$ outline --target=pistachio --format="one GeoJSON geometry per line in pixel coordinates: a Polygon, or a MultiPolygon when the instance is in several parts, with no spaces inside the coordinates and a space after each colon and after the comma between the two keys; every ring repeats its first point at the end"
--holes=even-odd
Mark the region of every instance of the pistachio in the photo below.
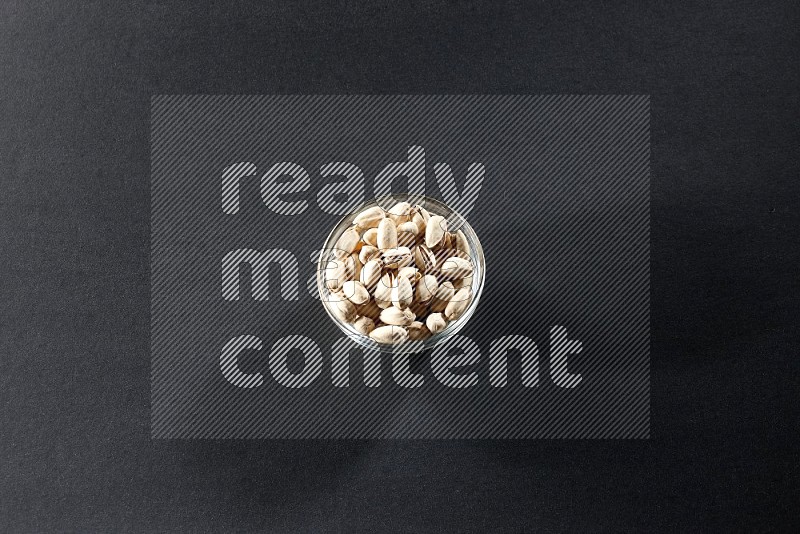
{"type": "Polygon", "coordinates": [[[445,234],[447,231],[447,221],[441,216],[436,215],[430,217],[430,218],[426,225],[425,244],[430,248],[434,247],[440,244],[443,239],[445,234]]]}
{"type": "Polygon", "coordinates": [[[393,269],[407,266],[412,260],[412,255],[411,250],[407,247],[399,247],[395,248],[389,249],[383,251],[382,256],[383,262],[385,266],[393,269]]]}
{"type": "Polygon", "coordinates": [[[446,328],[447,322],[442,313],[431,313],[427,318],[425,323],[427,327],[431,334],[435,334],[440,332],[446,328]]]}
{"type": "Polygon", "coordinates": [[[342,294],[355,305],[364,305],[370,298],[369,293],[365,287],[360,281],[351,281],[344,282],[342,289],[342,294]]]}
{"type": "Polygon", "coordinates": [[[426,272],[432,268],[436,263],[436,256],[425,244],[419,244],[414,249],[415,264],[420,271],[426,272]]]}
{"type": "Polygon", "coordinates": [[[412,217],[411,222],[415,224],[417,228],[417,235],[424,236],[425,232],[426,224],[426,219],[424,219],[422,214],[415,207],[412,217]]]}
{"type": "Polygon", "coordinates": [[[331,259],[328,263],[325,272],[325,284],[328,289],[334,291],[340,289],[342,285],[347,279],[347,266],[344,260],[331,259]]]}
{"type": "Polygon", "coordinates": [[[377,248],[377,244],[378,228],[371,228],[366,230],[362,236],[362,239],[364,243],[372,246],[377,248]]]}
{"type": "Polygon", "coordinates": [[[332,293],[330,296],[330,301],[332,304],[331,308],[335,315],[341,320],[348,322],[354,321],[357,315],[355,305],[344,297],[341,293],[332,293]]]}
{"type": "Polygon", "coordinates": [[[399,326],[385,325],[376,328],[370,332],[369,336],[376,342],[384,344],[400,344],[408,339],[408,334],[407,330],[399,326]]]}
{"type": "Polygon", "coordinates": [[[458,230],[455,235],[455,248],[460,251],[469,254],[470,250],[469,248],[469,244],[465,235],[462,230],[458,230]]]}
{"type": "Polygon", "coordinates": [[[444,311],[447,305],[454,295],[455,291],[453,284],[450,282],[444,282],[443,284],[439,285],[431,301],[431,312],[440,312],[444,311]]]}
{"type": "Polygon", "coordinates": [[[362,334],[366,336],[375,328],[375,324],[372,318],[364,316],[359,316],[353,323],[354,328],[362,334]]]}
{"type": "Polygon", "coordinates": [[[415,318],[414,313],[407,309],[402,310],[393,306],[383,310],[380,315],[380,321],[386,324],[401,326],[407,326],[413,322],[415,318]]]}
{"type": "Polygon", "coordinates": [[[363,245],[359,253],[359,259],[362,264],[365,264],[369,261],[380,257],[380,253],[376,246],[368,245],[363,245]]]}
{"type": "Polygon", "coordinates": [[[398,233],[404,232],[409,233],[416,237],[419,233],[419,227],[414,221],[408,221],[410,222],[405,222],[398,225],[397,228],[398,233]]]}
{"type": "Polygon", "coordinates": [[[351,280],[358,280],[359,278],[362,267],[362,264],[359,258],[359,254],[355,253],[355,252],[350,255],[350,259],[346,261],[348,265],[348,278],[351,280]]]}
{"type": "Polygon", "coordinates": [[[449,320],[454,320],[459,318],[469,306],[472,298],[471,288],[465,287],[457,291],[447,305],[444,312],[445,317],[449,320]]]}
{"type": "Polygon", "coordinates": [[[409,279],[403,276],[397,276],[396,285],[392,290],[392,302],[398,309],[404,309],[409,306],[413,299],[414,293],[409,279]]]}
{"type": "Polygon", "coordinates": [[[396,284],[394,277],[389,273],[385,273],[376,285],[373,295],[376,303],[379,307],[384,309],[390,307],[392,304],[392,291],[396,284]]]}
{"type": "Polygon", "coordinates": [[[381,277],[382,262],[378,260],[374,259],[368,261],[361,270],[360,277],[360,281],[368,291],[372,292],[381,277]]]}
{"type": "Polygon", "coordinates": [[[449,258],[440,266],[440,271],[444,277],[452,280],[465,278],[472,275],[473,269],[472,265],[469,261],[457,256],[449,258]]]}
{"type": "Polygon", "coordinates": [[[425,275],[416,283],[415,296],[417,301],[426,303],[430,301],[438,288],[438,284],[435,276],[431,275],[425,275]]]}
{"type": "Polygon", "coordinates": [[[393,220],[386,218],[380,221],[377,230],[377,247],[382,250],[396,248],[398,245],[398,239],[396,226],[393,220]]]}
{"type": "Polygon", "coordinates": [[[376,228],[380,222],[385,216],[384,210],[380,206],[375,206],[365,210],[360,213],[353,219],[353,223],[362,229],[376,228]]]}
{"type": "Polygon", "coordinates": [[[410,266],[406,266],[398,269],[398,276],[407,278],[411,284],[412,288],[416,287],[416,283],[421,277],[421,275],[416,267],[410,266]]]}
{"type": "Polygon", "coordinates": [[[396,224],[400,224],[409,221],[411,217],[411,207],[410,203],[406,202],[399,202],[392,207],[388,211],[388,215],[396,224]]]}
{"type": "Polygon", "coordinates": [[[352,253],[356,248],[360,240],[360,236],[357,230],[353,226],[344,232],[337,241],[335,248],[348,254],[352,253]]]}

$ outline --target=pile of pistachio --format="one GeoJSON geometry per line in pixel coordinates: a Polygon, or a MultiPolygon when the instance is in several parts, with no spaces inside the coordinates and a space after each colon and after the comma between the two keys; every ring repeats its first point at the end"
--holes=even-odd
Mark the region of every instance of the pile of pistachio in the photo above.
{"type": "Polygon", "coordinates": [[[397,345],[409,340],[423,340],[443,330],[466,311],[472,299],[473,265],[467,240],[463,231],[449,232],[444,216],[430,214],[423,206],[400,202],[387,211],[378,206],[368,208],[354,217],[352,226],[345,230],[330,253],[324,276],[329,307],[340,320],[350,324],[359,332],[379,343],[397,345]]]}

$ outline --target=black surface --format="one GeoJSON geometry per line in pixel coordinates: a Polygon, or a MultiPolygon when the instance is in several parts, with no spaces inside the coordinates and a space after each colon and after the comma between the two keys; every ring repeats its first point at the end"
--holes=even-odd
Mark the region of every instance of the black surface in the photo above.
{"type": "Polygon", "coordinates": [[[296,3],[133,4],[107,7],[5,1],[0,6],[0,163],[2,230],[0,236],[0,531],[316,531],[491,531],[796,530],[798,526],[798,420],[796,308],[798,200],[798,4],[794,2],[717,2],[701,8],[667,3],[646,5],[428,2],[296,3]],[[652,95],[652,440],[646,441],[396,442],[308,441],[150,442],[148,323],[149,101],[155,93],[631,93],[652,95]]]}

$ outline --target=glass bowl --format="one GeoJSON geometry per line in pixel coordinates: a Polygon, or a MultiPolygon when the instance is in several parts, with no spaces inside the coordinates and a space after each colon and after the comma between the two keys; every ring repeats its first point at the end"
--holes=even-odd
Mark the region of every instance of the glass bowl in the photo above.
{"type": "Polygon", "coordinates": [[[380,199],[374,199],[364,203],[342,218],[331,231],[320,252],[317,264],[317,285],[321,302],[329,316],[348,337],[363,347],[374,350],[397,353],[427,350],[450,338],[463,328],[474,312],[480,299],[485,279],[485,259],[482,247],[474,230],[463,217],[441,201],[425,196],[401,194],[394,194],[380,199]],[[412,206],[419,205],[429,212],[431,216],[440,215],[447,221],[448,232],[462,231],[469,249],[468,253],[473,267],[471,285],[472,300],[466,309],[455,319],[449,322],[443,330],[422,341],[408,340],[399,344],[379,343],[370,337],[361,333],[351,324],[342,319],[335,309],[333,293],[326,285],[325,272],[330,260],[336,259],[336,247],[342,234],[354,225],[353,220],[360,212],[379,205],[386,211],[399,202],[409,202],[412,206]]]}

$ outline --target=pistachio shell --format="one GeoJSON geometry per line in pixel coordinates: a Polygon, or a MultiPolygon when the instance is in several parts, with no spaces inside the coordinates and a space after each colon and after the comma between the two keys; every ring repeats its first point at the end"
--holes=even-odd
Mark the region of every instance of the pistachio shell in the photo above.
{"type": "Polygon", "coordinates": [[[380,326],[371,331],[369,335],[372,339],[379,343],[386,344],[400,344],[404,342],[408,339],[408,333],[405,328],[391,325],[386,325],[384,326],[380,326]]]}
{"type": "Polygon", "coordinates": [[[380,257],[380,253],[376,246],[368,245],[363,245],[359,253],[359,259],[362,264],[365,264],[369,261],[380,257]]]}
{"type": "Polygon", "coordinates": [[[454,295],[455,291],[453,284],[450,282],[444,282],[443,284],[439,285],[431,301],[431,312],[440,312],[444,311],[447,305],[454,295]]]}
{"type": "Polygon", "coordinates": [[[372,318],[364,316],[359,316],[353,323],[354,328],[362,334],[368,336],[373,329],[375,328],[375,324],[372,318]]]}
{"type": "Polygon", "coordinates": [[[447,260],[453,257],[462,257],[462,259],[468,259],[468,256],[462,252],[452,248],[449,249],[445,248],[437,248],[435,252],[433,252],[434,258],[433,267],[427,273],[436,275],[440,283],[451,278],[441,272],[441,268],[447,260]]]}
{"type": "Polygon", "coordinates": [[[382,250],[396,248],[398,245],[396,224],[391,219],[385,218],[380,221],[377,230],[377,247],[382,250]]]}
{"type": "Polygon", "coordinates": [[[364,305],[370,298],[369,293],[365,287],[360,281],[351,281],[344,282],[342,289],[343,295],[355,305],[364,305]]]}
{"type": "Polygon", "coordinates": [[[373,293],[376,304],[381,308],[389,308],[392,304],[392,291],[396,284],[396,281],[390,273],[385,273],[383,275],[377,284],[373,293]]]}
{"type": "Polygon", "coordinates": [[[365,210],[360,213],[353,219],[353,223],[362,229],[375,228],[385,216],[384,210],[380,206],[375,206],[365,210]]]}
{"type": "Polygon", "coordinates": [[[413,213],[411,221],[416,225],[418,230],[416,235],[424,236],[426,225],[426,219],[424,219],[422,215],[419,211],[415,209],[414,213],[413,213]]]}
{"type": "Polygon", "coordinates": [[[464,278],[472,275],[473,269],[472,263],[457,256],[449,258],[441,265],[440,270],[443,276],[451,280],[464,278]]]}
{"type": "Polygon", "coordinates": [[[395,248],[384,250],[382,254],[382,259],[385,266],[391,268],[398,268],[406,266],[411,262],[412,258],[411,250],[407,247],[399,247],[395,248]]]}
{"type": "Polygon", "coordinates": [[[332,304],[330,308],[337,317],[341,320],[349,323],[354,321],[357,315],[355,305],[339,293],[331,293],[328,297],[329,302],[332,304]]]}
{"type": "Polygon", "coordinates": [[[427,302],[431,300],[438,288],[438,284],[435,276],[431,275],[425,275],[420,279],[416,285],[416,299],[420,302],[427,302]]]}
{"type": "Polygon", "coordinates": [[[430,213],[423,207],[424,206],[419,205],[415,205],[414,208],[416,212],[420,214],[426,224],[430,219],[431,217],[430,213]]]}
{"type": "Polygon", "coordinates": [[[401,326],[406,326],[410,324],[414,321],[415,317],[414,313],[407,309],[402,309],[392,306],[383,310],[380,315],[380,321],[386,324],[401,326]]]}
{"type": "Polygon", "coordinates": [[[328,262],[325,271],[325,285],[330,290],[339,290],[343,284],[347,279],[347,267],[346,262],[342,260],[333,259],[328,262]]]}
{"type": "Polygon", "coordinates": [[[355,249],[360,240],[360,236],[355,227],[350,227],[338,238],[335,248],[348,254],[352,253],[355,249]]]}
{"type": "Polygon", "coordinates": [[[436,257],[432,251],[424,244],[419,244],[414,249],[415,264],[420,271],[427,273],[435,264],[436,257]]]}
{"type": "Polygon", "coordinates": [[[440,248],[433,252],[435,259],[435,263],[440,267],[448,258],[458,257],[469,261],[470,259],[469,255],[459,250],[452,248],[440,248]]]}
{"type": "Polygon", "coordinates": [[[455,248],[460,251],[469,254],[470,251],[469,244],[465,235],[462,230],[458,230],[455,234],[455,248]]]}
{"type": "Polygon", "coordinates": [[[408,307],[412,301],[414,293],[409,280],[403,276],[398,276],[396,285],[392,290],[392,302],[394,306],[400,309],[404,309],[408,307]]]}
{"type": "Polygon", "coordinates": [[[337,259],[342,260],[349,256],[351,254],[339,248],[333,248],[332,251],[333,258],[337,259]]]}
{"type": "Polygon", "coordinates": [[[416,287],[416,283],[421,276],[418,269],[413,266],[406,266],[398,269],[398,276],[407,278],[411,284],[412,288],[416,287]]]}
{"type": "MultiPolygon", "coordinates": [[[[410,266],[414,262],[413,254],[409,248],[405,247],[408,251],[408,253],[403,255],[397,262],[397,269],[402,268],[410,266]]],[[[402,246],[398,248],[403,248],[402,246]]]]}
{"type": "Polygon", "coordinates": [[[377,248],[377,240],[378,232],[377,228],[370,228],[365,231],[362,236],[362,239],[365,244],[370,245],[377,248]]]}
{"type": "Polygon", "coordinates": [[[431,217],[426,226],[425,243],[429,248],[439,245],[442,241],[447,230],[447,221],[441,216],[436,215],[431,217]]]}
{"type": "Polygon", "coordinates": [[[396,224],[400,224],[409,221],[411,217],[411,207],[410,203],[406,202],[399,202],[392,207],[388,211],[388,217],[392,219],[396,224]]]}
{"type": "Polygon", "coordinates": [[[472,298],[471,289],[467,287],[461,289],[457,292],[456,292],[447,305],[444,312],[445,317],[449,320],[454,320],[460,317],[468,307],[472,298]]]}
{"type": "Polygon", "coordinates": [[[409,233],[415,236],[419,235],[419,227],[415,222],[411,221],[409,222],[402,223],[397,226],[398,233],[404,232],[409,233]]]}
{"type": "Polygon", "coordinates": [[[378,260],[373,259],[368,261],[361,270],[360,277],[360,281],[369,292],[373,291],[381,277],[382,263],[378,260]]]}
{"type": "Polygon", "coordinates": [[[349,272],[348,273],[348,278],[351,280],[358,280],[359,278],[362,267],[362,264],[357,253],[353,252],[350,256],[350,260],[346,260],[348,265],[349,272]]]}
{"type": "Polygon", "coordinates": [[[454,244],[452,236],[454,235],[449,232],[444,232],[443,238],[441,244],[442,247],[447,249],[454,248],[454,244]]]}
{"type": "Polygon", "coordinates": [[[427,317],[426,321],[426,325],[431,334],[435,334],[440,332],[446,328],[447,322],[442,313],[432,313],[427,317]]]}

